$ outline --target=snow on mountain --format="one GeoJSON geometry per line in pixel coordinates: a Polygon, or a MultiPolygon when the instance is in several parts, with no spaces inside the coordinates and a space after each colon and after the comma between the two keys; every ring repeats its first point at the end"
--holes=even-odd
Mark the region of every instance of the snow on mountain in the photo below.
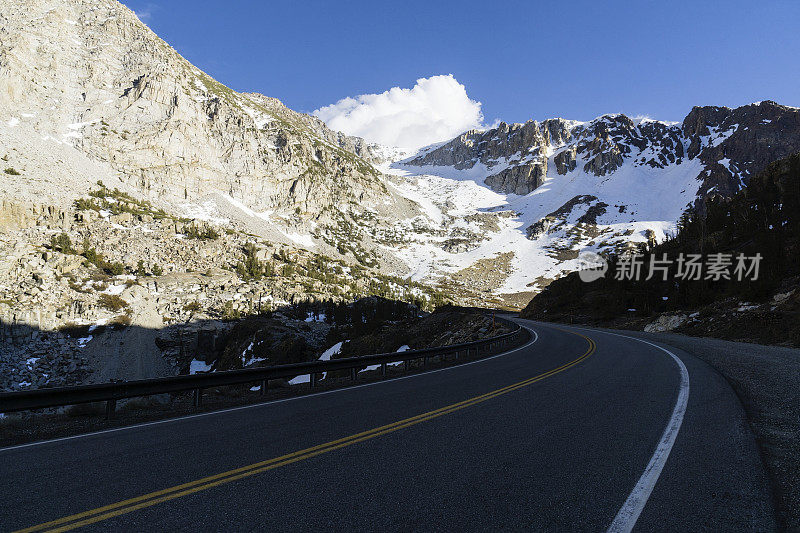
{"type": "MultiPolygon", "coordinates": [[[[0,0],[0,139],[6,171],[0,197],[0,227],[23,227],[57,208],[62,227],[69,229],[75,220],[74,203],[95,188],[98,180],[135,198],[146,199],[177,217],[230,226],[252,238],[313,252],[374,273],[400,276],[433,283],[461,303],[527,303],[528,296],[562,273],[575,268],[578,250],[618,251],[644,241],[662,239],[671,230],[685,208],[709,195],[729,196],[747,184],[749,177],[770,163],[800,149],[800,112],[768,101],[737,108],[695,107],[680,124],[614,114],[586,122],[552,119],[470,131],[412,154],[371,144],[328,128],[319,118],[291,111],[278,100],[260,94],[236,92],[194,67],[116,0],[0,0]]],[[[414,108],[419,100],[435,106],[451,92],[432,89],[430,80],[407,92],[399,104],[381,95],[361,99],[371,116],[389,124],[397,106],[414,108]]],[[[455,79],[435,79],[459,93],[465,105],[447,109],[448,124],[479,124],[479,103],[470,101],[455,79]],[[476,119],[448,121],[463,108],[476,119]]],[[[416,113],[402,123],[414,125],[416,113]]]]}
{"type": "Polygon", "coordinates": [[[675,223],[696,196],[700,184],[696,177],[702,166],[698,161],[687,161],[664,169],[637,168],[630,162],[619,168],[611,178],[600,181],[578,168],[564,175],[548,175],[542,185],[528,195],[494,192],[480,182],[473,169],[460,171],[447,167],[426,167],[420,171],[402,163],[395,163],[392,170],[405,181],[396,189],[425,207],[425,213],[432,222],[455,233],[473,234],[464,243],[465,248],[446,248],[452,233],[433,237],[431,232],[414,232],[414,221],[407,227],[414,243],[397,248],[396,252],[410,267],[412,280],[431,281],[468,268],[480,260],[503,262],[503,254],[511,254],[506,266],[508,276],[487,291],[496,296],[536,291],[563,272],[576,270],[578,250],[607,251],[630,242],[646,242],[650,237],[662,241],[668,232],[675,232],[675,223]],[[528,229],[550,216],[555,219],[540,235],[531,235],[528,229]],[[598,214],[591,220],[585,218],[590,209],[598,214]],[[561,219],[552,216],[557,212],[561,219]]]}
{"type": "Polygon", "coordinates": [[[746,184],[748,176],[780,154],[800,150],[800,125],[797,110],[769,102],[736,108],[694,108],[682,125],[645,118],[632,120],[624,115],[605,115],[587,123],[560,119],[500,126],[491,130],[467,132],[448,142],[424,148],[412,156],[380,168],[395,177],[395,186],[400,193],[422,206],[428,225],[420,217],[403,223],[409,241],[393,249],[409,266],[413,280],[449,283],[467,273],[482,295],[509,303],[526,298],[563,273],[577,269],[579,251],[620,252],[647,242],[660,242],[676,230],[676,223],[685,210],[712,194],[731,194],[746,184]]]}

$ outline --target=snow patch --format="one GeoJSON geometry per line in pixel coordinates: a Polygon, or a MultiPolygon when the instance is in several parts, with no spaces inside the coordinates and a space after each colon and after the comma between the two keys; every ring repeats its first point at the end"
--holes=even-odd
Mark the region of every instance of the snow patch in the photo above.
{"type": "MultiPolygon", "coordinates": [[[[341,348],[345,341],[342,341],[335,344],[323,352],[318,359],[321,361],[328,361],[332,356],[341,352],[341,348]]],[[[304,374],[291,379],[288,383],[292,385],[307,383],[310,381],[310,374],[304,374]]],[[[323,372],[321,378],[322,379],[326,378],[327,372],[323,372]]]]}
{"type": "Polygon", "coordinates": [[[84,348],[93,338],[93,336],[91,335],[87,335],[89,336],[83,338],[79,338],[77,341],[80,348],[84,348]]]}
{"type": "Polygon", "coordinates": [[[204,361],[193,359],[190,364],[189,373],[194,374],[201,372],[207,372],[212,369],[212,365],[204,363],[204,361]]]}

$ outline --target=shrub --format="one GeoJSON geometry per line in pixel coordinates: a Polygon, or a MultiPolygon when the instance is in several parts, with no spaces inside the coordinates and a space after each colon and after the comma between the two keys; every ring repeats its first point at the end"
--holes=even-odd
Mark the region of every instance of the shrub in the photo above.
{"type": "Polygon", "coordinates": [[[125,273],[125,266],[121,263],[116,262],[114,263],[106,263],[106,270],[113,275],[120,275],[125,273]]]}
{"type": "Polygon", "coordinates": [[[4,170],[4,171],[6,174],[13,175],[20,175],[21,173],[12,167],[9,167],[4,170]]]}
{"type": "Polygon", "coordinates": [[[58,235],[53,235],[51,238],[51,247],[56,250],[60,250],[62,252],[66,254],[70,254],[75,253],[72,243],[69,237],[66,233],[62,233],[58,235]]]}
{"type": "Polygon", "coordinates": [[[104,282],[108,281],[110,277],[104,271],[99,269],[94,269],[90,274],[90,280],[97,282],[104,282]]]}
{"type": "Polygon", "coordinates": [[[113,275],[120,275],[125,273],[125,267],[122,263],[106,261],[102,254],[98,253],[94,247],[89,248],[88,243],[84,242],[84,251],[82,255],[92,264],[106,273],[113,275]]]}
{"type": "Polygon", "coordinates": [[[90,248],[86,247],[82,255],[92,264],[97,265],[98,259],[103,258],[97,252],[95,248],[90,248]]]}
{"type": "Polygon", "coordinates": [[[241,312],[233,307],[233,303],[229,300],[225,305],[223,310],[222,317],[225,320],[230,320],[239,319],[241,316],[241,312]]]}
{"type": "Polygon", "coordinates": [[[193,224],[186,229],[185,234],[188,238],[207,240],[215,240],[219,238],[219,234],[212,226],[205,225],[198,227],[197,225],[193,224]]]}
{"type": "Polygon", "coordinates": [[[154,276],[160,276],[163,274],[163,270],[161,266],[157,264],[154,264],[151,269],[154,276]]]}
{"type": "Polygon", "coordinates": [[[124,314],[118,315],[107,324],[112,327],[121,328],[125,327],[130,326],[132,322],[132,318],[128,311],[124,314]]]}
{"type": "Polygon", "coordinates": [[[265,268],[262,262],[256,258],[257,248],[253,243],[249,242],[245,244],[244,249],[245,258],[243,262],[239,262],[236,266],[236,271],[238,275],[246,281],[253,280],[260,280],[265,274],[265,268]]]}
{"type": "Polygon", "coordinates": [[[101,181],[97,181],[99,189],[87,192],[91,199],[79,199],[75,201],[75,207],[79,210],[84,210],[91,209],[97,211],[104,209],[115,215],[126,212],[136,216],[149,215],[156,219],[176,218],[169,215],[162,209],[156,209],[149,201],[143,200],[138,200],[127,194],[115,188],[110,190],[103,185],[101,181]]]}
{"type": "Polygon", "coordinates": [[[83,284],[79,283],[71,279],[68,282],[69,287],[74,291],[81,293],[90,293],[92,292],[92,288],[84,288],[83,284]]]}
{"type": "Polygon", "coordinates": [[[184,306],[184,311],[191,312],[195,312],[200,311],[201,307],[200,303],[198,301],[194,301],[189,303],[184,306]]]}
{"type": "Polygon", "coordinates": [[[103,307],[109,310],[114,311],[118,311],[124,308],[128,307],[128,303],[119,296],[117,295],[101,294],[98,303],[103,307]]]}

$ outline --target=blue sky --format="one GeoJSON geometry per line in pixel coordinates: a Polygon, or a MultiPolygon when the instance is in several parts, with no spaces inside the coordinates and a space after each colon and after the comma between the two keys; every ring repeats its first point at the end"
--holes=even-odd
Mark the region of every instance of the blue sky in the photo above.
{"type": "Polygon", "coordinates": [[[558,116],[585,121],[603,113],[616,112],[680,121],[693,105],[740,105],[764,99],[800,106],[800,1],[662,2],[552,2],[397,1],[383,4],[375,1],[300,1],[264,2],[188,0],[124,0],[153,30],[200,68],[236,90],[260,92],[278,98],[295,110],[308,112],[352,95],[382,92],[396,86],[410,89],[418,78],[450,73],[465,87],[470,99],[480,101],[487,124],[497,119],[514,122],[558,116]]]}

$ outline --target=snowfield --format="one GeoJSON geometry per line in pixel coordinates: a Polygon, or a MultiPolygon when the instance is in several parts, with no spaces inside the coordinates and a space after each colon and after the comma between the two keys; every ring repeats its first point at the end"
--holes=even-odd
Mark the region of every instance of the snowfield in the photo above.
{"type": "Polygon", "coordinates": [[[551,152],[548,163],[548,173],[543,184],[528,195],[502,194],[493,191],[482,182],[485,177],[499,172],[509,165],[505,159],[490,168],[480,162],[465,171],[450,167],[414,166],[406,164],[411,158],[384,166],[381,170],[399,180],[393,186],[398,192],[422,206],[430,228],[463,227],[485,238],[472,250],[452,254],[439,247],[444,238],[424,232],[414,232],[411,222],[403,229],[414,244],[394,249],[411,269],[410,278],[416,281],[430,281],[470,266],[477,260],[494,258],[503,253],[512,252],[511,271],[505,283],[494,292],[499,295],[540,289],[536,278],[553,278],[564,272],[578,269],[578,260],[555,257],[554,250],[589,250],[598,252],[620,242],[646,242],[648,229],[659,242],[676,230],[676,222],[696,197],[700,183],[696,176],[703,170],[702,163],[696,159],[660,168],[634,164],[631,157],[614,173],[599,177],[582,171],[585,162],[578,158],[575,170],[558,176],[551,152]],[[566,215],[562,227],[533,239],[527,238],[527,228],[581,195],[593,196],[597,199],[575,205],[566,215]],[[603,202],[607,210],[596,218],[597,232],[603,236],[570,236],[570,231],[590,206],[603,202]],[[479,213],[499,213],[504,211],[510,216],[498,217],[499,229],[487,233],[474,222],[467,222],[466,217],[479,213]]]}
{"type": "MultiPolygon", "coordinates": [[[[547,147],[547,173],[541,186],[524,196],[495,192],[484,183],[485,178],[522,162],[535,160],[539,154],[516,154],[461,170],[448,166],[417,166],[408,164],[420,155],[443,145],[439,143],[412,154],[387,148],[384,153],[405,159],[389,161],[378,167],[387,177],[386,183],[392,193],[406,198],[418,205],[418,213],[395,224],[390,230],[403,237],[403,242],[377,245],[404,263],[408,270],[401,274],[412,281],[436,283],[483,260],[503,263],[503,268],[493,268],[494,274],[505,277],[491,291],[496,296],[536,292],[548,282],[579,267],[577,256],[580,251],[611,251],[629,243],[646,242],[649,238],[660,242],[676,230],[676,222],[697,196],[704,164],[698,159],[683,159],[660,168],[640,163],[656,154],[656,147],[650,146],[627,155],[619,168],[602,177],[582,170],[587,162],[579,151],[574,170],[559,176],[553,157],[567,145],[547,147]],[[529,228],[537,223],[541,227],[529,238],[529,228]],[[460,247],[447,246],[459,240],[460,247]]],[[[256,212],[225,193],[213,193],[194,204],[182,204],[183,212],[193,218],[213,223],[242,222],[255,233],[272,240],[314,251],[319,243],[301,227],[289,229],[283,219],[272,211],[256,212]]],[[[716,145],[734,132],[736,127],[720,132],[713,130],[703,141],[704,145],[716,145]]],[[[568,122],[573,127],[586,123],[568,122]]]]}

